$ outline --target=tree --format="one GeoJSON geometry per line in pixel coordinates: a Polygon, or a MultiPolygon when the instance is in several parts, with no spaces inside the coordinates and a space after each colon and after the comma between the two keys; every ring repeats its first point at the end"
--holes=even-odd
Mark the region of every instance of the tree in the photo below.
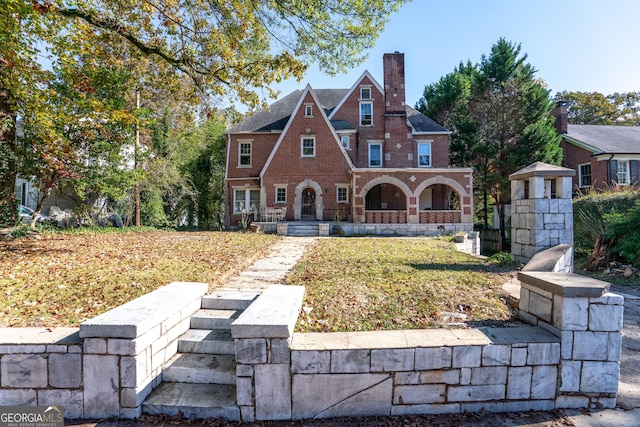
{"type": "Polygon", "coordinates": [[[566,101],[568,106],[568,116],[569,122],[573,124],[606,125],[640,126],[640,92],[615,93],[610,95],[604,95],[598,92],[575,92],[563,91],[556,94],[555,99],[566,101]]]}
{"type": "Polygon", "coordinates": [[[146,75],[147,83],[163,86],[187,76],[202,97],[225,96],[250,105],[264,101],[262,94],[276,96],[269,84],[291,77],[301,78],[306,68],[315,60],[323,71],[335,73],[361,63],[366,56],[363,52],[372,45],[391,13],[397,10],[405,0],[322,0],[314,2],[228,0],[224,2],[189,0],[181,2],[149,0],[97,1],[0,0],[0,99],[0,148],[8,159],[0,163],[0,213],[15,211],[13,191],[16,172],[15,124],[18,117],[32,117],[41,129],[40,145],[55,147],[63,143],[53,130],[56,124],[42,118],[43,98],[49,95],[47,71],[43,69],[39,55],[45,55],[55,65],[72,65],[84,53],[91,53],[95,61],[103,65],[144,60],[156,65],[146,75]]]}
{"type": "Polygon", "coordinates": [[[482,55],[480,63],[474,67],[469,66],[460,67],[443,80],[425,89],[423,98],[417,107],[432,117],[451,116],[451,160],[458,166],[469,166],[474,168],[474,189],[483,196],[482,214],[486,225],[488,216],[488,197],[492,199],[498,210],[503,247],[507,247],[504,207],[510,200],[510,189],[509,174],[535,161],[543,161],[558,165],[561,159],[560,137],[556,134],[550,114],[552,107],[548,91],[541,81],[535,79],[535,69],[526,62],[527,54],[521,55],[521,47],[501,38],[492,48],[488,56],[482,55]],[[439,93],[452,94],[453,102],[441,103],[439,93]],[[468,91],[458,90],[468,82],[472,86],[468,91]],[[461,82],[451,88],[446,83],[452,81],[461,82]]]}

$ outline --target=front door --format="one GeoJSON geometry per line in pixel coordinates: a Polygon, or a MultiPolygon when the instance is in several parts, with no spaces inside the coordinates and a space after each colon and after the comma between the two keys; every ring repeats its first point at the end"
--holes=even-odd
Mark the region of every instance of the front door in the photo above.
{"type": "Polygon", "coordinates": [[[302,193],[302,209],[301,220],[306,221],[316,221],[316,194],[314,188],[305,188],[302,193]]]}

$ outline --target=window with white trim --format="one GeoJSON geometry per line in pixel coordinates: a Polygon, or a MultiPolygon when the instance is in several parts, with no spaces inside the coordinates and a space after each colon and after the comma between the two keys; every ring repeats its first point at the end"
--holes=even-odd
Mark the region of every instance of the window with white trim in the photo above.
{"type": "Polygon", "coordinates": [[[360,126],[373,126],[372,117],[373,103],[370,101],[361,101],[360,104],[360,111],[359,120],[360,126]]]}
{"type": "Polygon", "coordinates": [[[304,157],[315,157],[315,137],[303,136],[301,139],[301,156],[304,157]]]}
{"type": "Polygon", "coordinates": [[[260,206],[260,189],[234,189],[234,213],[239,214],[244,212],[249,213],[256,209],[260,206]]]}
{"type": "Polygon", "coordinates": [[[431,167],[432,165],[431,146],[431,142],[421,142],[417,144],[418,146],[418,167],[431,167]]]}
{"type": "Polygon", "coordinates": [[[630,185],[630,178],[629,161],[625,160],[617,160],[617,185],[630,185]]]}
{"type": "Polygon", "coordinates": [[[305,105],[305,117],[313,117],[313,109],[312,105],[305,105]]]}
{"type": "Polygon", "coordinates": [[[589,163],[578,165],[579,173],[579,187],[588,187],[592,185],[592,177],[591,166],[592,165],[589,163]]]}
{"type": "Polygon", "coordinates": [[[350,149],[350,136],[348,135],[341,135],[341,141],[344,148],[348,150],[350,149]]]}
{"type": "Polygon", "coordinates": [[[276,186],[275,191],[275,203],[286,203],[287,201],[287,190],[286,186],[276,186]]]}
{"type": "Polygon", "coordinates": [[[239,149],[238,154],[239,152],[238,165],[241,167],[247,167],[251,166],[252,162],[252,142],[239,142],[239,149]]]}
{"type": "Polygon", "coordinates": [[[369,87],[361,87],[360,90],[360,99],[363,100],[370,100],[371,98],[371,88],[369,87]]]}
{"type": "Polygon", "coordinates": [[[382,143],[370,143],[368,147],[369,154],[368,158],[370,159],[368,163],[369,167],[382,167],[382,143]]]}
{"type": "Polygon", "coordinates": [[[336,187],[336,202],[339,203],[348,203],[349,199],[348,194],[348,186],[340,185],[336,187]]]}

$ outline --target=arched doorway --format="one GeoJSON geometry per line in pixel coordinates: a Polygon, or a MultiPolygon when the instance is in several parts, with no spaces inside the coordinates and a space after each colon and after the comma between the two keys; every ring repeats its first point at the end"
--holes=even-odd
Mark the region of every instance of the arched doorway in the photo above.
{"type": "Polygon", "coordinates": [[[303,189],[302,194],[302,199],[301,220],[306,221],[316,221],[316,193],[314,189],[309,187],[303,189]]]}

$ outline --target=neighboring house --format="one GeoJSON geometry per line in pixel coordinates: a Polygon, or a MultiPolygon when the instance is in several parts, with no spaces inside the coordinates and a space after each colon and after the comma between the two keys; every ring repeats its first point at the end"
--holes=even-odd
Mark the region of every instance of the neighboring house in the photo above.
{"type": "Polygon", "coordinates": [[[268,111],[261,111],[228,130],[226,175],[227,191],[227,225],[237,225],[245,212],[263,212],[268,208],[281,208],[285,221],[333,221],[338,215],[342,220],[360,224],[413,224],[415,233],[443,230],[473,230],[472,172],[470,168],[449,168],[449,131],[405,103],[404,53],[384,54],[384,88],[366,70],[349,89],[314,89],[309,85],[302,91],[296,90],[274,103],[268,111]]]}
{"type": "Polygon", "coordinates": [[[557,106],[553,113],[556,119],[556,128],[562,136],[563,160],[563,166],[576,170],[573,185],[575,190],[585,190],[589,188],[602,189],[617,185],[639,185],[639,173],[638,162],[640,158],[640,126],[581,125],[568,124],[567,106],[565,101],[559,101],[557,106]]]}

